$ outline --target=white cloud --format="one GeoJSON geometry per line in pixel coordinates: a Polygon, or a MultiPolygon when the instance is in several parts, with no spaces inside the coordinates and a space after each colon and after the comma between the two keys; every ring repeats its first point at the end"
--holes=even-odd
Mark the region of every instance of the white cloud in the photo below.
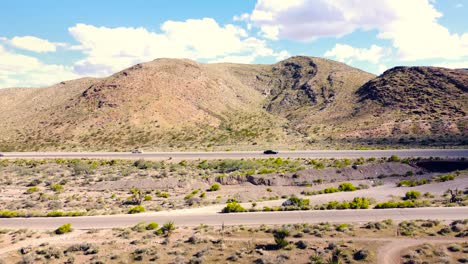
{"type": "Polygon", "coordinates": [[[73,73],[72,68],[61,65],[51,64],[45,64],[41,62],[36,58],[19,54],[5,49],[4,47],[0,45],[0,88],[11,87],[33,87],[49,85],[65,80],[80,78],[77,74],[73,73]]]}
{"type": "Polygon", "coordinates": [[[24,36],[22,37],[15,37],[10,40],[9,43],[13,46],[17,48],[26,50],[40,53],[49,52],[55,52],[57,47],[61,45],[61,44],[52,43],[47,40],[42,39],[32,36],[24,36]]]}
{"type": "Polygon", "coordinates": [[[75,64],[75,70],[80,74],[88,74],[98,76],[107,75],[137,63],[163,57],[182,58],[188,58],[198,60],[216,60],[232,59],[245,62],[255,60],[255,58],[264,56],[279,57],[284,53],[276,52],[268,46],[267,42],[250,36],[242,27],[229,24],[221,26],[214,19],[208,18],[202,19],[191,19],[184,21],[166,21],[161,27],[161,32],[151,32],[144,28],[121,27],[117,28],[97,27],[91,25],[79,24],[69,28],[69,33],[80,43],[74,47],[81,50],[88,56],[75,64]]]}
{"type": "Polygon", "coordinates": [[[266,37],[279,38],[286,38],[296,40],[312,40],[323,37],[338,37],[346,35],[358,30],[367,30],[376,29],[379,33],[377,37],[390,40],[397,51],[398,58],[402,60],[414,60],[436,58],[457,58],[468,54],[468,33],[460,34],[451,33],[447,28],[437,22],[442,15],[429,0],[383,0],[379,1],[371,0],[296,0],[292,1],[274,0],[258,0],[254,10],[249,17],[249,21],[259,27],[266,37]]]}
{"type": "Polygon", "coordinates": [[[435,64],[434,66],[441,67],[449,68],[454,69],[462,69],[460,68],[468,69],[468,58],[467,60],[461,61],[443,62],[435,64]]]}
{"type": "Polygon", "coordinates": [[[256,59],[254,58],[256,57],[247,55],[245,56],[227,56],[209,61],[211,63],[240,63],[247,64],[251,63],[256,59]]]}
{"type": "Polygon", "coordinates": [[[324,54],[326,57],[330,57],[334,58],[339,61],[343,62],[356,60],[361,61],[367,61],[375,64],[379,62],[381,58],[389,53],[389,51],[377,45],[372,45],[369,49],[363,48],[356,48],[349,45],[343,44],[336,44],[334,48],[328,51],[324,54]]]}
{"type": "Polygon", "coordinates": [[[390,68],[386,65],[382,64],[381,64],[379,65],[378,66],[378,70],[377,70],[378,72],[376,73],[381,74],[390,68]]]}

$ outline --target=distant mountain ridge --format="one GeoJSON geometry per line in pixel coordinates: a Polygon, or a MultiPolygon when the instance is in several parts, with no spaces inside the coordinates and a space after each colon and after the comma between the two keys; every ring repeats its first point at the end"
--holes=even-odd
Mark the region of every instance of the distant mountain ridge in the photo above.
{"type": "Polygon", "coordinates": [[[377,77],[371,74],[335,61],[313,57],[297,56],[271,65],[255,65],[226,63],[204,64],[184,59],[158,59],[150,62],[138,64],[106,78],[86,78],[62,82],[51,87],[30,89],[24,88],[0,89],[0,147],[0,151],[47,150],[126,150],[137,148],[152,150],[206,150],[282,148],[302,149],[396,145],[467,145],[467,113],[468,71],[429,67],[395,67],[377,77]]]}

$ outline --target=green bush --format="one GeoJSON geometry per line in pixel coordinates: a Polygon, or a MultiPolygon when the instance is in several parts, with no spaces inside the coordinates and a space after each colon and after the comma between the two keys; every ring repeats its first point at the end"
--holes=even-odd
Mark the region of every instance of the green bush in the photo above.
{"type": "Polygon", "coordinates": [[[276,244],[279,248],[283,248],[287,246],[289,244],[287,240],[286,239],[289,235],[289,231],[285,229],[280,229],[282,230],[276,230],[273,232],[273,236],[276,244]]]}
{"type": "Polygon", "coordinates": [[[368,209],[369,207],[370,202],[369,199],[362,197],[355,197],[351,203],[350,204],[350,208],[353,209],[368,209]]]}
{"type": "Polygon", "coordinates": [[[326,204],[324,204],[319,208],[324,209],[329,209],[327,210],[336,209],[340,210],[351,209],[368,209],[369,207],[370,201],[368,198],[360,197],[356,197],[350,202],[345,201],[341,203],[337,201],[331,201],[326,204]]]}
{"type": "Polygon", "coordinates": [[[156,192],[156,196],[160,198],[167,198],[169,197],[169,193],[163,192],[156,192]]]}
{"type": "Polygon", "coordinates": [[[212,185],[211,186],[208,190],[208,191],[212,192],[220,190],[220,185],[216,183],[212,185]]]}
{"type": "Polygon", "coordinates": [[[55,192],[60,192],[64,190],[62,189],[64,189],[62,185],[58,184],[52,184],[51,186],[50,184],[50,189],[55,192]]]}
{"type": "Polygon", "coordinates": [[[405,201],[400,201],[398,202],[390,201],[379,203],[375,205],[374,209],[379,209],[398,208],[408,208],[425,207],[430,206],[430,205],[429,201],[425,200],[424,201],[412,200],[407,200],[405,201]]]}
{"type": "Polygon", "coordinates": [[[139,205],[135,206],[129,209],[128,214],[135,214],[143,212],[145,212],[145,208],[143,206],[139,205]]]}
{"type": "Polygon", "coordinates": [[[223,208],[222,212],[225,213],[231,213],[244,212],[247,210],[244,208],[238,203],[234,201],[229,203],[228,203],[225,208],[223,208]]]}
{"type": "Polygon", "coordinates": [[[144,201],[148,201],[152,200],[152,196],[150,195],[145,195],[144,197],[144,201]]]}
{"type": "Polygon", "coordinates": [[[338,225],[336,228],[337,231],[342,232],[347,231],[349,228],[348,224],[343,223],[343,224],[338,225]]]}
{"type": "Polygon", "coordinates": [[[167,235],[168,237],[175,229],[175,225],[173,221],[172,221],[165,223],[160,230],[162,231],[162,233],[167,235]]]}
{"type": "Polygon", "coordinates": [[[283,203],[283,206],[289,206],[304,207],[309,205],[310,201],[309,199],[305,199],[299,198],[295,196],[291,196],[290,198],[283,203]]]}
{"type": "Polygon", "coordinates": [[[72,232],[71,224],[70,223],[66,223],[68,224],[65,224],[61,226],[55,230],[55,233],[61,235],[59,234],[64,234],[70,232],[72,232]]]}
{"type": "Polygon", "coordinates": [[[407,192],[406,193],[404,199],[407,200],[414,200],[418,199],[421,195],[421,193],[417,191],[411,190],[407,192]]]}
{"type": "Polygon", "coordinates": [[[439,182],[443,182],[450,181],[455,179],[455,175],[451,174],[447,174],[445,175],[441,175],[435,178],[436,181],[439,182]]]}
{"type": "Polygon", "coordinates": [[[411,187],[418,186],[430,183],[430,180],[426,179],[422,179],[418,180],[403,180],[397,183],[397,186],[400,187],[411,187]]]}
{"type": "Polygon", "coordinates": [[[133,164],[133,166],[139,169],[144,170],[154,167],[154,163],[153,162],[140,159],[140,160],[135,161],[133,164]]]}
{"type": "Polygon", "coordinates": [[[158,228],[158,224],[155,222],[151,222],[146,226],[146,230],[156,230],[158,228]]]}
{"type": "Polygon", "coordinates": [[[340,192],[340,189],[332,187],[328,187],[330,188],[325,188],[323,191],[323,193],[331,193],[340,192]]]}
{"type": "Polygon", "coordinates": [[[26,192],[27,193],[31,194],[32,193],[39,191],[39,188],[37,187],[31,187],[27,189],[26,192]]]}
{"type": "Polygon", "coordinates": [[[398,157],[399,156],[393,155],[387,159],[389,160],[387,161],[394,162],[398,162],[402,160],[398,157]]]}
{"type": "Polygon", "coordinates": [[[341,184],[340,185],[339,187],[340,191],[347,192],[354,191],[358,189],[351,183],[346,182],[341,184]]]}
{"type": "Polygon", "coordinates": [[[0,210],[0,218],[7,218],[20,217],[23,215],[20,212],[16,211],[4,210],[0,210]]]}

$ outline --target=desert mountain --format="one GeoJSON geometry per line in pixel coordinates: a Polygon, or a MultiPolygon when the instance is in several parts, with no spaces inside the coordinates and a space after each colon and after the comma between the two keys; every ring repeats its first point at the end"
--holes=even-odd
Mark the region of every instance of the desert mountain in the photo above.
{"type": "Polygon", "coordinates": [[[465,144],[467,128],[466,122],[468,75],[467,71],[420,67],[407,68],[399,67],[389,70],[378,77],[338,62],[319,58],[297,56],[272,65],[218,64],[205,64],[179,59],[160,59],[136,65],[106,78],[98,79],[88,78],[64,82],[47,88],[20,88],[0,89],[0,151],[19,150],[128,150],[134,148],[153,150],[196,149],[254,149],[273,148],[352,147],[370,144],[432,144],[437,141],[449,144],[465,144]]]}

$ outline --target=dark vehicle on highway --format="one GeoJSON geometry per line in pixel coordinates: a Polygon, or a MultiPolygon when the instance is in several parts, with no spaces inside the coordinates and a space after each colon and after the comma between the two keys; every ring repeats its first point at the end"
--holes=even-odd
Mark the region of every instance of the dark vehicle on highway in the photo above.
{"type": "Polygon", "coordinates": [[[1,152],[0,155],[0,157],[3,157],[4,156],[1,152]]]}
{"type": "Polygon", "coordinates": [[[278,154],[278,151],[270,150],[266,150],[262,153],[264,154],[271,155],[278,154]]]}
{"type": "Polygon", "coordinates": [[[132,154],[142,154],[142,151],[137,149],[133,150],[132,149],[132,154]]]}

